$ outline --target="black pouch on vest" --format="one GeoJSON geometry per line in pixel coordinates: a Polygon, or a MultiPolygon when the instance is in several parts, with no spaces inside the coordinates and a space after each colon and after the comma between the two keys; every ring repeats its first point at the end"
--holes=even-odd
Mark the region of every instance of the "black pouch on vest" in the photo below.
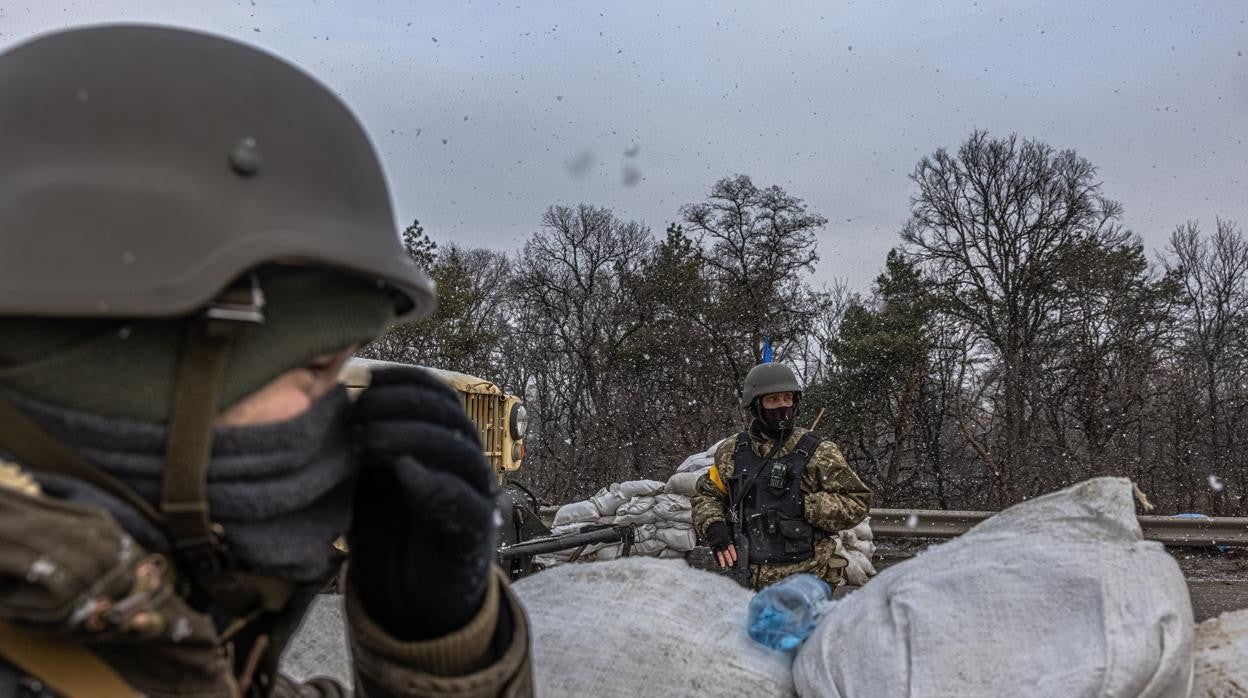
{"type": "Polygon", "coordinates": [[[786,520],[779,523],[780,533],[784,540],[784,551],[789,554],[812,549],[814,541],[814,526],[804,521],[786,520]]]}

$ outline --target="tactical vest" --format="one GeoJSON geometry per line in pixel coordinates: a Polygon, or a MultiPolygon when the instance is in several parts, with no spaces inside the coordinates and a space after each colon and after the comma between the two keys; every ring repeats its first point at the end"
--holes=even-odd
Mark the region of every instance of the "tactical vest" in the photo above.
{"type": "Polygon", "coordinates": [[[738,505],[741,513],[741,530],[749,541],[749,564],[789,564],[809,559],[814,555],[814,545],[823,533],[804,518],[804,493],[801,489],[802,474],[822,438],[812,432],[805,433],[792,450],[784,456],[766,461],[752,450],[748,431],[737,435],[732,482],[732,501],[738,505]]]}

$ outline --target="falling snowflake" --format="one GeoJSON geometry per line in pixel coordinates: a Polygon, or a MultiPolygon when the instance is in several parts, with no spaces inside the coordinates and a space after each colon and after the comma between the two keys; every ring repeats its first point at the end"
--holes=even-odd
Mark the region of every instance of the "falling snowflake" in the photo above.
{"type": "Polygon", "coordinates": [[[919,522],[919,517],[915,514],[910,514],[907,518],[905,524],[907,528],[913,529],[917,527],[919,522]]]}
{"type": "Polygon", "coordinates": [[[1224,488],[1224,483],[1222,479],[1216,475],[1210,474],[1208,477],[1208,483],[1210,488],[1215,492],[1221,492],[1224,488]]]}

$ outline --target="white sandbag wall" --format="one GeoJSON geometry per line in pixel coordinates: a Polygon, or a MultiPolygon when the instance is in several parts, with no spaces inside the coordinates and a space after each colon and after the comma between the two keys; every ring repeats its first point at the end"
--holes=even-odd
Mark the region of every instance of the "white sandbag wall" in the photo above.
{"type": "MultiPolygon", "coordinates": [[[[563,505],[556,514],[552,531],[556,534],[571,533],[591,524],[628,524],[634,526],[634,543],[630,554],[666,558],[682,557],[697,545],[697,538],[693,528],[691,502],[699,478],[710,469],[719,442],[704,452],[692,455],[684,461],[666,483],[652,480],[639,480],[611,484],[586,500],[563,505]]],[[[861,585],[877,573],[871,561],[875,548],[868,518],[852,530],[840,532],[836,550],[847,559],[846,578],[850,584],[861,585]]],[[[577,561],[612,560],[621,557],[621,543],[588,545],[578,556],[577,561]]],[[[538,557],[538,561],[547,567],[569,561],[576,550],[567,550],[538,557]]]]}
{"type": "MultiPolygon", "coordinates": [[[[634,541],[630,554],[666,558],[682,557],[696,546],[696,535],[693,530],[689,497],[665,493],[666,483],[652,480],[638,480],[613,484],[600,490],[589,499],[564,505],[557,511],[552,534],[573,533],[585,526],[595,524],[628,524],[634,526],[634,541]]],[[[579,555],[578,560],[612,560],[621,556],[621,543],[588,545],[579,555]]],[[[538,557],[539,562],[549,566],[568,561],[576,550],[567,550],[538,557]]]]}

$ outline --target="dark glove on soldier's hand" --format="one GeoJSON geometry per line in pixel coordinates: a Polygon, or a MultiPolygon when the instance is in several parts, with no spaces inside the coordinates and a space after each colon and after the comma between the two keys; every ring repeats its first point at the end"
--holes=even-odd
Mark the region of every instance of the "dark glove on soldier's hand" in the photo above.
{"type": "Polygon", "coordinates": [[[409,641],[435,638],[462,627],[479,611],[490,579],[497,534],[495,519],[495,483],[480,442],[479,431],[463,411],[456,392],[421,369],[399,368],[374,371],[370,385],[354,405],[353,429],[362,465],[349,541],[349,578],[370,618],[398,640],[409,641]]]}
{"type": "Polygon", "coordinates": [[[733,536],[727,524],[723,521],[715,521],[708,526],[706,538],[708,544],[712,551],[718,553],[727,550],[729,546],[733,544],[733,536]]]}

